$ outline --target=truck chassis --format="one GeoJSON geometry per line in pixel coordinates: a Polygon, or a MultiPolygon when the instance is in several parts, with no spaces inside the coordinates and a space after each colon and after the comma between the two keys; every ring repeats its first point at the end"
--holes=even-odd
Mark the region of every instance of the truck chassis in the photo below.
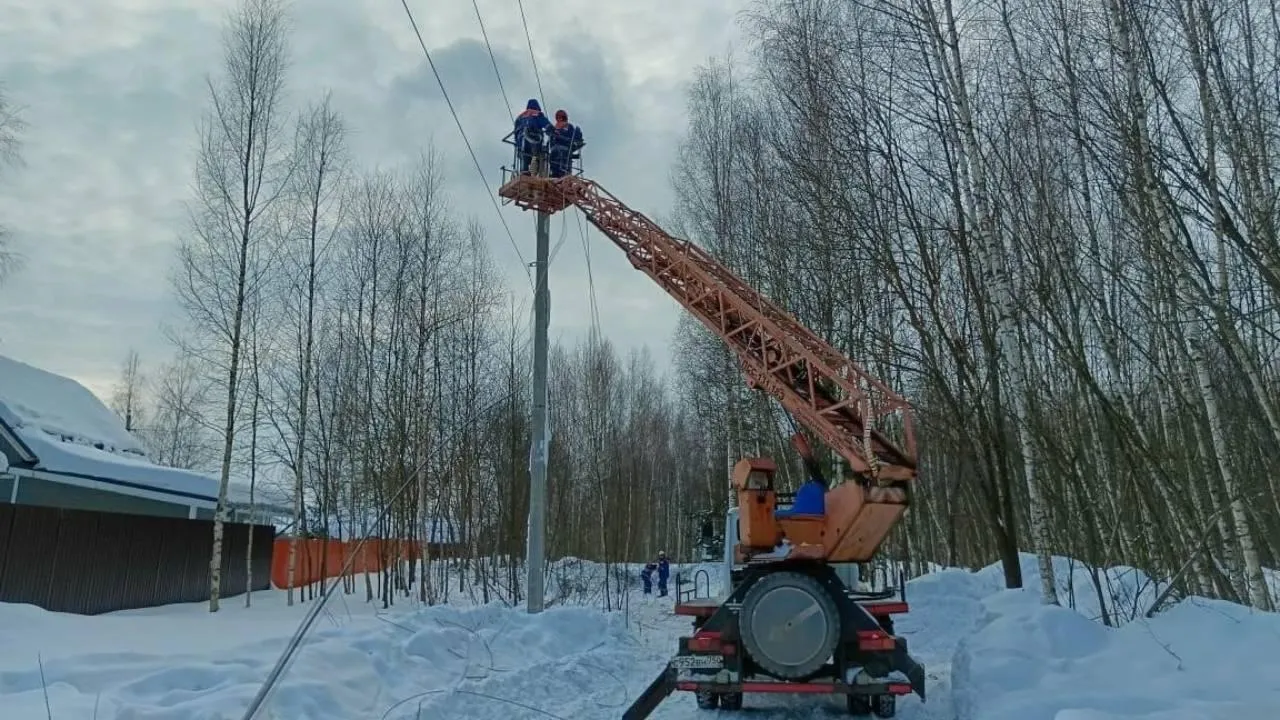
{"type": "Polygon", "coordinates": [[[692,617],[693,635],[680,638],[677,655],[623,716],[624,720],[644,719],[673,691],[693,692],[700,708],[734,710],[742,708],[746,693],[836,694],[846,696],[846,708],[850,715],[894,717],[897,696],[915,693],[925,698],[925,668],[908,655],[906,640],[893,635],[893,615],[909,611],[905,599],[892,597],[892,593],[857,594],[845,586],[829,565],[813,562],[773,562],[747,565],[726,599],[683,599],[675,607],[676,614],[692,617]],[[835,612],[838,638],[830,657],[818,668],[797,674],[790,669],[766,668],[756,658],[768,654],[759,648],[752,653],[753,638],[749,628],[744,628],[741,617],[752,588],[771,577],[774,586],[805,585],[828,599],[827,612],[835,612]]]}

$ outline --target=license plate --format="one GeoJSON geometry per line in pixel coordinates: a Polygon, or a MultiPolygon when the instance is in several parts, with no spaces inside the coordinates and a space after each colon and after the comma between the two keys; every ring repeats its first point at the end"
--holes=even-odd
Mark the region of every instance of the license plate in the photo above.
{"type": "Polygon", "coordinates": [[[678,669],[711,669],[722,668],[724,665],[724,658],[718,655],[687,655],[683,656],[676,656],[669,662],[669,666],[678,669]]]}

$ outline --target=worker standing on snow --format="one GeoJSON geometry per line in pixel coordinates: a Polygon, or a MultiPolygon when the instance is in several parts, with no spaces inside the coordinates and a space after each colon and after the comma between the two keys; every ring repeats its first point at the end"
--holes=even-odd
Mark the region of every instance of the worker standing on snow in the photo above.
{"type": "Polygon", "coordinates": [[[664,550],[659,555],[657,566],[658,578],[658,597],[667,597],[667,584],[670,572],[670,567],[664,550]]]}
{"type": "Polygon", "coordinates": [[[536,158],[543,158],[545,154],[544,132],[552,127],[550,120],[542,113],[538,99],[529,99],[526,108],[514,121],[514,143],[520,158],[520,174],[525,175],[529,174],[532,161],[536,158]]]}
{"type": "Polygon", "coordinates": [[[643,586],[643,592],[646,596],[652,594],[652,574],[656,568],[655,563],[648,563],[644,565],[640,574],[643,586]]]}
{"type": "Polygon", "coordinates": [[[558,109],[555,114],[555,122],[550,131],[548,146],[548,151],[550,170],[550,176],[554,178],[563,177],[570,173],[572,165],[572,159],[585,143],[580,128],[568,122],[567,112],[562,109],[558,109]]]}

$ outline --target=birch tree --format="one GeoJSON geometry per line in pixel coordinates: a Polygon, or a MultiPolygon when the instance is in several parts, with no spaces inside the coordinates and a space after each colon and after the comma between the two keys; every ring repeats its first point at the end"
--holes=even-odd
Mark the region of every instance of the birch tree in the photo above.
{"type": "MultiPolygon", "coordinates": [[[[22,133],[26,126],[16,106],[6,93],[4,87],[0,84],[0,172],[20,162],[20,152],[22,133]]],[[[0,280],[3,280],[14,268],[18,258],[11,246],[2,218],[0,218],[0,280]]]]}
{"type": "Polygon", "coordinates": [[[140,366],[140,358],[136,350],[130,349],[123,364],[120,378],[113,389],[110,407],[124,420],[126,430],[132,434],[145,424],[141,411],[142,393],[145,382],[140,366]]]}
{"type": "MultiPolygon", "coordinates": [[[[343,121],[333,109],[330,96],[326,95],[322,101],[307,108],[299,118],[294,137],[294,170],[286,251],[289,267],[279,274],[290,281],[284,291],[285,311],[290,318],[292,355],[289,371],[281,389],[287,404],[287,426],[279,437],[286,447],[292,446],[290,457],[295,483],[293,495],[295,519],[301,519],[308,458],[308,436],[313,389],[315,336],[317,314],[324,311],[321,294],[329,256],[342,223],[342,205],[348,162],[343,121]]],[[[294,533],[289,546],[287,603],[292,606],[296,564],[298,533],[294,533]]]]}
{"type": "Polygon", "coordinates": [[[206,420],[205,412],[213,398],[213,390],[202,363],[188,355],[181,353],[150,374],[146,387],[147,401],[146,423],[139,428],[139,434],[151,458],[159,464],[184,469],[210,470],[217,467],[218,450],[214,447],[214,428],[206,420]]]}
{"type": "MultiPolygon", "coordinates": [[[[756,42],[745,61],[715,60],[701,71],[690,95],[691,128],[674,174],[681,229],[832,342],[915,400],[922,451],[920,479],[907,520],[885,543],[885,556],[975,565],[1001,560],[1009,587],[1021,586],[1020,548],[1035,551],[1044,600],[1074,601],[1054,584],[1051,554],[1067,554],[1090,565],[1094,595],[1109,593],[1101,567],[1130,564],[1176,584],[1161,600],[1184,593],[1210,594],[1269,608],[1262,568],[1278,561],[1277,358],[1280,347],[1275,229],[1277,139],[1267,130],[1280,114],[1278,14],[1269,6],[1180,0],[1143,4],[1122,0],[1075,4],[1052,0],[1022,2],[769,0],[743,17],[756,42]]],[[[712,429],[702,442],[740,456],[773,446],[777,433],[746,400],[723,403],[711,389],[735,374],[712,361],[713,337],[683,334],[674,351],[678,386],[712,429]]],[[[723,469],[711,468],[706,487],[724,488],[723,469]]],[[[1121,622],[1109,607],[1103,621],[1121,622]]]]}
{"type": "Polygon", "coordinates": [[[282,132],[286,121],[283,98],[287,57],[285,8],[281,0],[246,0],[230,14],[223,32],[223,73],[208,81],[210,106],[202,121],[195,179],[195,201],[191,207],[191,229],[182,239],[179,250],[180,266],[175,286],[201,354],[221,375],[225,399],[219,490],[210,561],[210,612],[217,612],[221,582],[223,525],[228,517],[227,494],[236,439],[238,414],[244,397],[241,386],[246,311],[249,304],[259,302],[266,269],[258,261],[273,257],[263,246],[275,239],[279,200],[289,180],[288,147],[282,132]]]}

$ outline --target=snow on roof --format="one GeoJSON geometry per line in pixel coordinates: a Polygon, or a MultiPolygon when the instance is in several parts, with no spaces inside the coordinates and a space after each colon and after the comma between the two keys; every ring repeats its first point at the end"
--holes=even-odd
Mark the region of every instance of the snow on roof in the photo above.
{"type": "Polygon", "coordinates": [[[24,430],[23,434],[46,434],[56,440],[94,446],[116,454],[146,456],[143,447],[125,428],[119,418],[89,390],[74,380],[42,370],[0,355],[0,415],[12,428],[24,430]]]}
{"type": "MultiPolygon", "coordinates": [[[[0,356],[0,417],[38,458],[37,468],[56,474],[87,476],[151,489],[195,495],[205,499],[217,499],[219,480],[202,473],[159,465],[148,458],[142,445],[125,427],[123,421],[94,394],[75,380],[0,356]]],[[[247,503],[247,488],[234,479],[228,493],[233,502],[247,503]]],[[[261,498],[272,502],[276,498],[261,498]]]]}

